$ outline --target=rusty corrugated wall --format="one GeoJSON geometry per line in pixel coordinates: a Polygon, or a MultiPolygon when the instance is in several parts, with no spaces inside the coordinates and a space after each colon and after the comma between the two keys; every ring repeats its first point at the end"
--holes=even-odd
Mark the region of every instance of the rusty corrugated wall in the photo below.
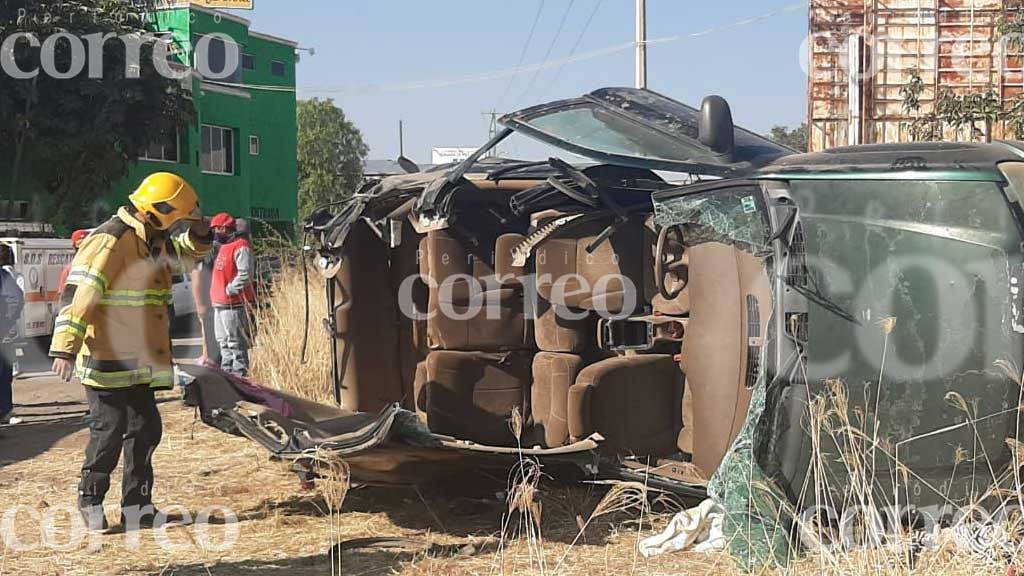
{"type": "MultiPolygon", "coordinates": [[[[1021,0],[813,0],[810,10],[809,73],[809,127],[810,149],[815,151],[848,144],[911,142],[911,126],[915,115],[904,110],[901,88],[907,85],[915,68],[924,84],[919,115],[931,111],[940,86],[962,93],[995,89],[1005,102],[1017,98],[1024,90],[1024,65],[1019,46],[1005,41],[997,30],[999,22],[1016,14],[1021,8],[1021,0]]],[[[944,139],[980,139],[972,130],[946,130],[944,139]]],[[[1007,137],[1003,126],[995,125],[990,132],[993,138],[1007,137]]]]}

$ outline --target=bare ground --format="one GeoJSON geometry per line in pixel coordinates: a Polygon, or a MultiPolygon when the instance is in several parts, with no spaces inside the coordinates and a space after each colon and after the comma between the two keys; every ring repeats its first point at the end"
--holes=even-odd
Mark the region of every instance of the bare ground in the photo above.
{"type": "MultiPolygon", "coordinates": [[[[580,526],[602,495],[592,487],[543,486],[541,492],[543,546],[524,538],[508,540],[502,551],[486,538],[499,536],[507,507],[495,494],[504,482],[473,481],[462,486],[424,487],[420,490],[365,488],[349,491],[341,515],[332,518],[319,490],[303,488],[297,477],[255,445],[206,427],[172,395],[162,399],[165,436],[155,455],[157,505],[169,513],[212,513],[206,522],[160,530],[76,538],[77,519],[72,516],[78,472],[87,435],[81,416],[85,400],[80,388],[42,376],[16,382],[18,409],[30,419],[26,424],[0,429],[0,502],[6,514],[2,531],[7,536],[0,548],[0,575],[123,574],[233,575],[238,574],[332,574],[381,574],[591,574],[595,573],[702,574],[731,571],[728,557],[680,554],[646,562],[635,553],[638,528],[621,517],[595,520],[574,545],[580,526]],[[472,557],[428,557],[425,553],[355,550],[333,559],[329,550],[336,541],[380,536],[413,538],[436,544],[480,543],[484,551],[472,557]],[[226,523],[224,509],[231,509],[239,523],[226,523]],[[235,545],[219,550],[232,533],[238,534],[235,545]]],[[[107,508],[108,519],[117,519],[117,473],[107,508]]],[[[649,523],[641,533],[650,534],[649,523]]]]}

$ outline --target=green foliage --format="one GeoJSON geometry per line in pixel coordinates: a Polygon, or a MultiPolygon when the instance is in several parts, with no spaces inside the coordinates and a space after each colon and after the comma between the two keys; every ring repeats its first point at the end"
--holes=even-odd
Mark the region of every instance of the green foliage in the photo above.
{"type": "Polygon", "coordinates": [[[775,142],[801,152],[806,152],[808,148],[808,126],[805,122],[795,128],[790,129],[786,126],[779,125],[772,127],[769,138],[775,142]]]}
{"type": "MultiPolygon", "coordinates": [[[[34,79],[15,79],[4,75],[0,84],[0,188],[0,199],[9,200],[18,195],[33,195],[37,218],[42,218],[58,227],[72,227],[93,221],[92,208],[108,194],[113,184],[126,176],[132,163],[158,135],[176,130],[194,120],[194,106],[180,82],[162,77],[152,65],[152,43],[143,44],[137,79],[127,76],[125,44],[115,37],[104,44],[102,61],[103,79],[88,78],[89,64],[76,78],[55,79],[41,71],[34,79]]],[[[18,32],[30,32],[42,41],[55,33],[66,32],[80,38],[97,33],[120,35],[146,33],[146,16],[137,3],[120,0],[66,0],[44,3],[31,0],[8,0],[0,3],[0,36],[5,37],[18,32]]],[[[40,67],[40,50],[19,41],[14,55],[22,71],[40,67]]],[[[57,43],[56,65],[58,70],[70,70],[71,54],[68,41],[57,43]]]]}
{"type": "Polygon", "coordinates": [[[1024,99],[1019,97],[1011,101],[1003,101],[995,89],[988,88],[980,92],[958,94],[947,88],[940,88],[936,97],[933,110],[927,113],[921,113],[921,98],[926,87],[918,69],[912,69],[909,82],[900,89],[904,112],[916,116],[910,126],[911,137],[916,141],[935,141],[943,139],[943,128],[951,128],[959,134],[968,129],[972,137],[992,141],[992,125],[1002,121],[1007,131],[1020,137],[1024,132],[1024,99]]]}
{"type": "MultiPolygon", "coordinates": [[[[1019,10],[1020,6],[1017,6],[1018,10],[1012,13],[1012,15],[1003,14],[997,19],[996,30],[999,38],[1004,40],[1009,49],[1019,51],[1022,47],[1022,40],[1024,40],[1024,11],[1019,10]]],[[[1010,5],[1005,8],[1012,8],[1010,5]]]]}
{"type": "Polygon", "coordinates": [[[307,216],[316,206],[345,199],[353,193],[361,183],[363,172],[363,163],[369,150],[358,128],[346,118],[345,113],[330,100],[315,99],[298,102],[298,140],[299,204],[300,214],[307,216]]]}

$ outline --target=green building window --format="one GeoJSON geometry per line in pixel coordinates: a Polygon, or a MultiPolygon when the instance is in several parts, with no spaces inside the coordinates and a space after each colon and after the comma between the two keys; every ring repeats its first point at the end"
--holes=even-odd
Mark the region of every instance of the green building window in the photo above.
{"type": "Polygon", "coordinates": [[[203,59],[208,71],[218,75],[218,80],[231,83],[241,82],[241,62],[242,58],[239,45],[233,42],[229,43],[220,38],[211,36],[203,43],[204,37],[193,33],[192,38],[194,48],[193,59],[193,66],[197,69],[203,69],[199,67],[200,59],[203,59]],[[234,68],[229,70],[228,65],[229,61],[234,63],[234,68]]]}
{"type": "Polygon", "coordinates": [[[271,62],[271,75],[278,77],[286,77],[286,67],[284,61],[275,60],[271,62]]]}
{"type": "Polygon", "coordinates": [[[179,141],[177,132],[164,136],[149,145],[147,149],[143,151],[139,158],[141,160],[175,163],[179,162],[179,141]]]}
{"type": "Polygon", "coordinates": [[[235,173],[234,166],[235,162],[234,155],[234,129],[210,125],[202,125],[202,143],[201,166],[203,172],[215,174],[231,175],[235,173]]]}
{"type": "Polygon", "coordinates": [[[253,135],[249,135],[249,154],[252,156],[259,156],[261,152],[261,142],[259,136],[253,135]]]}
{"type": "Polygon", "coordinates": [[[241,59],[241,65],[244,70],[249,71],[255,71],[255,60],[253,55],[243,53],[241,59]]]}

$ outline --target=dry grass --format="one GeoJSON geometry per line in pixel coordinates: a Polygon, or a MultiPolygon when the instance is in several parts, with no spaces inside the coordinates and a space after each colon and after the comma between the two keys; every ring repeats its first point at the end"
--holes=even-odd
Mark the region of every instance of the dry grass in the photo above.
{"type": "Polygon", "coordinates": [[[330,403],[334,402],[329,341],[322,322],[328,315],[324,280],[315,269],[310,269],[308,277],[309,319],[308,327],[305,322],[306,290],[301,271],[287,267],[275,280],[272,295],[256,313],[255,323],[257,327],[252,357],[254,379],[267,386],[293,393],[321,402],[330,403]],[[305,362],[302,361],[302,343],[308,328],[308,336],[305,362]]]}
{"type": "MultiPolygon", "coordinates": [[[[173,504],[193,513],[218,504],[236,511],[240,523],[171,528],[165,533],[175,550],[158,547],[154,532],[140,532],[140,546],[133,549],[131,536],[120,534],[100,536],[93,547],[83,545],[60,551],[46,547],[17,553],[4,543],[0,549],[0,576],[69,574],[238,575],[246,574],[445,575],[457,574],[575,576],[606,574],[730,576],[739,573],[727,553],[677,553],[647,560],[637,553],[637,540],[661,530],[682,504],[639,483],[590,484],[570,487],[549,482],[542,466],[524,457],[509,473],[508,487],[469,477],[468,483],[412,489],[350,488],[344,462],[326,462],[334,477],[311,491],[303,488],[294,475],[252,442],[228,436],[195,422],[193,414],[175,402],[164,403],[165,437],[155,455],[157,505],[174,512],[173,504]],[[475,542],[483,552],[464,557],[378,550],[351,550],[334,557],[331,552],[338,541],[371,537],[407,537],[442,545],[475,542]],[[230,529],[237,529],[238,542],[221,553],[203,545],[202,530],[217,544],[230,529]]],[[[330,401],[328,346],[318,322],[326,310],[321,281],[312,275],[310,294],[313,310],[308,363],[298,361],[303,329],[303,292],[301,274],[283,275],[272,299],[260,318],[260,334],[254,356],[257,378],[275,387],[330,401]]],[[[73,505],[84,434],[79,425],[76,432],[33,459],[5,463],[0,453],[0,500],[6,508],[20,504],[26,511],[12,527],[23,542],[39,542],[40,529],[27,510],[41,513],[73,505]]],[[[907,574],[899,548],[870,551],[822,551],[797,561],[783,573],[864,574],[907,574]]],[[[864,470],[877,444],[872,440],[873,420],[857,423],[842,420],[844,396],[839,387],[830,399],[814,404],[813,435],[849,434],[851,450],[841,455],[856,470],[864,470]]],[[[947,541],[938,551],[924,552],[915,573],[952,576],[1006,573],[954,549],[947,541]]],[[[73,523],[64,515],[56,520],[53,541],[66,542],[73,523]]],[[[851,495],[869,500],[870,488],[853,477],[851,495]]],[[[117,506],[110,506],[107,515],[115,518],[117,506]]]]}

